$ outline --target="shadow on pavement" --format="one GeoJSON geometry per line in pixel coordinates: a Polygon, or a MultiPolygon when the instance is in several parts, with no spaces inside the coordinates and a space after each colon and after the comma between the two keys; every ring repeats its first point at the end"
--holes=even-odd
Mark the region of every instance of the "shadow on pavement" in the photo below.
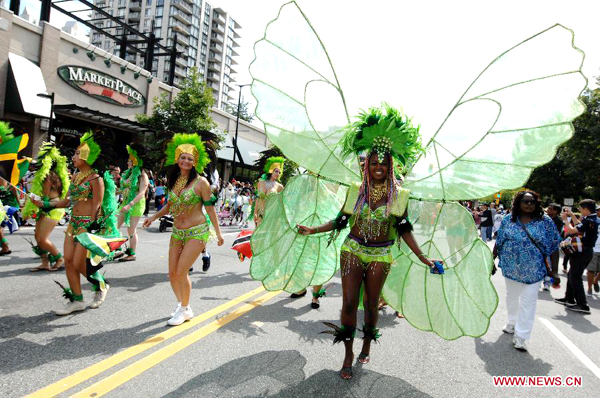
{"type": "Polygon", "coordinates": [[[199,277],[199,279],[192,281],[192,289],[201,289],[205,287],[213,287],[233,285],[234,284],[255,281],[247,274],[241,274],[233,272],[215,273],[201,273],[202,265],[201,259],[195,265],[195,269],[201,272],[192,271],[191,278],[199,277]]]}
{"type": "Polygon", "coordinates": [[[401,379],[366,370],[358,366],[354,366],[354,377],[351,381],[342,380],[336,370],[323,370],[307,378],[303,370],[307,361],[297,350],[288,351],[266,351],[236,360],[223,365],[209,372],[196,376],[171,393],[166,397],[195,397],[199,396],[222,397],[238,396],[243,397],[311,397],[426,397],[430,396],[401,379]]]}
{"type": "MultiPolygon", "coordinates": [[[[33,369],[43,364],[56,362],[58,367],[61,361],[72,359],[85,358],[100,355],[111,355],[122,349],[139,343],[164,330],[164,319],[149,321],[133,327],[113,330],[83,336],[78,334],[52,338],[48,344],[39,344],[20,338],[13,338],[0,343],[0,373],[7,374],[26,369],[33,369]],[[158,327],[152,327],[158,324],[158,327]]],[[[45,322],[45,315],[17,320],[23,322],[42,317],[45,322]]],[[[35,327],[28,332],[36,333],[35,327]]],[[[44,331],[38,328],[37,333],[44,331]]],[[[69,325],[60,325],[64,327],[69,325]]]]}
{"type": "Polygon", "coordinates": [[[120,288],[125,288],[130,292],[139,292],[153,287],[158,284],[169,283],[168,274],[166,273],[152,273],[146,274],[140,273],[140,274],[128,277],[111,277],[110,272],[110,267],[113,265],[109,265],[103,269],[107,270],[106,275],[106,279],[112,286],[120,288]]]}
{"type": "Polygon", "coordinates": [[[0,339],[7,339],[14,338],[24,333],[36,334],[53,332],[54,330],[72,326],[75,324],[51,324],[59,318],[52,312],[48,312],[40,315],[29,317],[25,317],[14,315],[0,317],[0,339]]]}
{"type": "Polygon", "coordinates": [[[589,334],[594,333],[600,330],[599,328],[590,322],[586,316],[578,313],[571,312],[565,309],[565,314],[563,315],[554,316],[552,319],[568,324],[575,330],[584,333],[589,334]]]}
{"type": "Polygon", "coordinates": [[[507,375],[530,376],[547,375],[553,367],[550,363],[545,362],[538,358],[533,358],[529,352],[522,352],[515,349],[512,343],[513,335],[502,333],[496,341],[492,343],[486,342],[479,338],[474,339],[476,353],[485,364],[485,369],[488,374],[492,376],[502,376],[507,375]]]}

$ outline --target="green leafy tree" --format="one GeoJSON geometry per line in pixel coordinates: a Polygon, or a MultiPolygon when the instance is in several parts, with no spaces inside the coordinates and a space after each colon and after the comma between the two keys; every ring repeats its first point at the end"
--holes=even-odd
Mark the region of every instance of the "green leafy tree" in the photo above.
{"type": "MultiPolygon", "coordinates": [[[[600,201],[600,89],[585,91],[581,99],[587,107],[587,111],[574,121],[575,130],[573,138],[565,143],[558,149],[556,157],[549,163],[535,170],[528,181],[527,186],[541,194],[545,202],[552,202],[563,203],[564,198],[574,198],[576,202],[584,198],[594,198],[600,201]]],[[[600,79],[596,82],[600,84],[600,79]]]]}
{"type": "MultiPolygon", "coordinates": [[[[240,118],[250,123],[254,120],[255,116],[252,112],[249,111],[249,102],[244,101],[243,96],[239,108],[239,114],[240,118]]],[[[238,113],[238,109],[237,105],[227,104],[226,107],[226,111],[232,115],[237,117],[238,113]]]]}
{"type": "MultiPolygon", "coordinates": [[[[216,125],[211,118],[211,111],[214,101],[211,89],[204,83],[195,67],[189,69],[188,75],[184,80],[176,97],[171,102],[166,94],[154,99],[154,107],[151,115],[140,114],[136,115],[138,122],[150,128],[155,132],[152,138],[146,140],[147,155],[153,164],[160,165],[165,157],[163,153],[167,143],[174,133],[199,133],[205,141],[215,139],[215,134],[209,133],[216,125]]],[[[219,133],[216,138],[220,142],[225,138],[219,133]]]]}

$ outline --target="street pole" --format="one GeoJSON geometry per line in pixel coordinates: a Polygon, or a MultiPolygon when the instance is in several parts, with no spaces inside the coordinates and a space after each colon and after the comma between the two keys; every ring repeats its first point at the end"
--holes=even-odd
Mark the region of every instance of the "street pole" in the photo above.
{"type": "Polygon", "coordinates": [[[241,97],[242,89],[244,86],[248,86],[250,84],[244,84],[242,85],[238,85],[239,89],[238,103],[237,110],[236,127],[233,145],[233,151],[234,149],[232,164],[232,178],[235,178],[236,166],[236,156],[238,149],[237,147],[238,133],[240,114],[241,97]]]}
{"type": "Polygon", "coordinates": [[[48,127],[48,142],[51,142],[51,138],[53,133],[53,114],[54,102],[55,94],[54,92],[50,93],[52,94],[42,93],[37,94],[38,97],[50,99],[51,104],[49,120],[48,127]]]}

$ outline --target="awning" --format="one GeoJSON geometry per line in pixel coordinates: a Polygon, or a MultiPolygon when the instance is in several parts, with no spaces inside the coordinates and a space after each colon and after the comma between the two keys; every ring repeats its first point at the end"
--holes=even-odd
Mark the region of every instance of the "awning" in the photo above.
{"type": "Polygon", "coordinates": [[[50,99],[39,97],[37,95],[46,93],[46,85],[40,68],[32,62],[23,57],[13,53],[9,53],[10,72],[10,78],[14,80],[10,83],[14,84],[20,100],[21,109],[23,112],[46,118],[50,118],[51,104],[50,99]]]}
{"type": "Polygon", "coordinates": [[[54,113],[57,115],[63,115],[109,127],[115,128],[132,132],[141,133],[149,131],[149,128],[143,125],[133,121],[108,114],[75,105],[54,105],[54,113]]]}
{"type": "MultiPolygon", "coordinates": [[[[236,161],[248,165],[253,165],[259,158],[261,152],[267,149],[266,147],[260,144],[238,136],[237,144],[239,153],[236,157],[236,161]],[[240,155],[242,159],[239,159],[240,155]]],[[[221,149],[217,151],[217,157],[221,159],[232,161],[233,159],[233,139],[227,134],[226,140],[221,149]]]]}

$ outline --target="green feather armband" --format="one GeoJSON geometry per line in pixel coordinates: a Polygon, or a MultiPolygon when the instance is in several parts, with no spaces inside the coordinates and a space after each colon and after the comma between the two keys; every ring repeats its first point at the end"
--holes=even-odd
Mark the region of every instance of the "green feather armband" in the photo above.
{"type": "Polygon", "coordinates": [[[215,195],[212,195],[209,200],[205,201],[203,201],[203,205],[206,206],[214,206],[218,199],[215,195]]]}

